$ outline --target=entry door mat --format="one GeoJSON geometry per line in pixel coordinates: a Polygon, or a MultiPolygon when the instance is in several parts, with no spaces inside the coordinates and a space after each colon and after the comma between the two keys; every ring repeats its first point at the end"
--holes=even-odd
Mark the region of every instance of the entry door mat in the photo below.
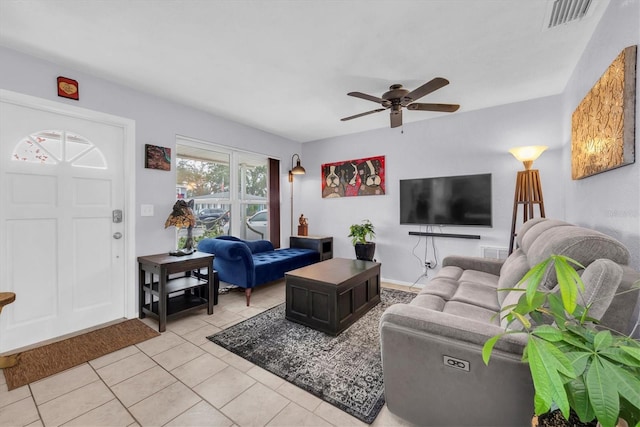
{"type": "Polygon", "coordinates": [[[372,424],[385,402],[379,335],[379,319],[386,308],[393,304],[410,302],[416,294],[397,290],[382,288],[381,302],[341,334],[335,337],[285,319],[285,307],[284,303],[209,337],[211,341],[271,372],[365,422],[372,424]]]}
{"type": "Polygon", "coordinates": [[[80,335],[25,351],[21,353],[18,363],[13,367],[3,369],[7,384],[9,390],[28,384],[121,349],[142,342],[161,334],[137,319],[131,319],[126,321],[88,332],[80,335]]]}

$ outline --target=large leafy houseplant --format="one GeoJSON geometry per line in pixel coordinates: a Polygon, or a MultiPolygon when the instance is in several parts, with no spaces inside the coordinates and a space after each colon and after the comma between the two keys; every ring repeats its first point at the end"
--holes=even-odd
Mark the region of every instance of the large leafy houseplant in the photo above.
{"type": "Polygon", "coordinates": [[[534,406],[536,416],[557,408],[567,420],[572,409],[583,423],[596,419],[604,427],[615,427],[619,417],[636,427],[640,427],[640,342],[620,333],[596,326],[598,322],[589,317],[589,305],[580,304],[585,285],[573,266],[585,268],[570,258],[554,255],[530,269],[516,287],[508,291],[523,291],[517,303],[503,308],[502,315],[508,326],[517,321],[523,326],[521,330],[508,329],[488,340],[483,347],[483,360],[488,364],[492,350],[497,341],[506,334],[524,333],[529,336],[523,352],[523,361],[528,362],[535,390],[534,406]],[[540,284],[546,271],[552,264],[555,269],[559,287],[559,294],[540,288],[540,284]]]}

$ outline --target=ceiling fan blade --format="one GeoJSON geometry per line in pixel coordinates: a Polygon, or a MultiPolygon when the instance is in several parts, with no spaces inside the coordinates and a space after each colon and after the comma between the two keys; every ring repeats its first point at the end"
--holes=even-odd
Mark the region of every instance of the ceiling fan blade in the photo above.
{"type": "Polygon", "coordinates": [[[385,108],[379,108],[381,109],[377,109],[362,113],[347,117],[340,119],[341,121],[345,121],[357,118],[368,115],[374,113],[385,111],[385,108]]]}
{"type": "Polygon", "coordinates": [[[402,126],[402,110],[400,109],[396,111],[391,111],[390,116],[390,127],[393,128],[397,127],[402,126]]]}
{"type": "Polygon", "coordinates": [[[410,110],[428,111],[449,112],[454,112],[459,109],[460,105],[456,104],[447,104],[425,103],[411,103],[406,108],[410,110]]]}
{"type": "Polygon", "coordinates": [[[411,102],[415,101],[424,96],[449,84],[448,79],[437,77],[410,92],[402,98],[402,101],[405,105],[411,102]]]}
{"type": "Polygon", "coordinates": [[[366,94],[359,92],[349,92],[347,95],[367,100],[382,104],[384,104],[389,102],[381,98],[366,94]]]}

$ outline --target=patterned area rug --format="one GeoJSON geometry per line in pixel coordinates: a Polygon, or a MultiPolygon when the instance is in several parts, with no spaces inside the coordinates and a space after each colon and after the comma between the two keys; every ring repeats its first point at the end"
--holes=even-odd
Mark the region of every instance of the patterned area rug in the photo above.
{"type": "Polygon", "coordinates": [[[386,308],[395,303],[407,303],[416,296],[412,293],[382,288],[381,302],[345,331],[336,337],[331,336],[285,319],[285,303],[207,338],[215,343],[319,397],[329,403],[369,424],[374,421],[385,402],[379,339],[379,319],[386,308]]]}

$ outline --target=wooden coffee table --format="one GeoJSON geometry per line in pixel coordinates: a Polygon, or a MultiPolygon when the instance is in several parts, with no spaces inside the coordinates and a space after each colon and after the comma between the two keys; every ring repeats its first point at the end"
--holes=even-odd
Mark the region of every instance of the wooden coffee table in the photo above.
{"type": "Polygon", "coordinates": [[[329,260],[291,271],[285,274],[286,280],[286,318],[290,320],[333,335],[338,335],[351,325],[373,307],[380,302],[380,263],[360,260],[334,258],[329,260]]]}

